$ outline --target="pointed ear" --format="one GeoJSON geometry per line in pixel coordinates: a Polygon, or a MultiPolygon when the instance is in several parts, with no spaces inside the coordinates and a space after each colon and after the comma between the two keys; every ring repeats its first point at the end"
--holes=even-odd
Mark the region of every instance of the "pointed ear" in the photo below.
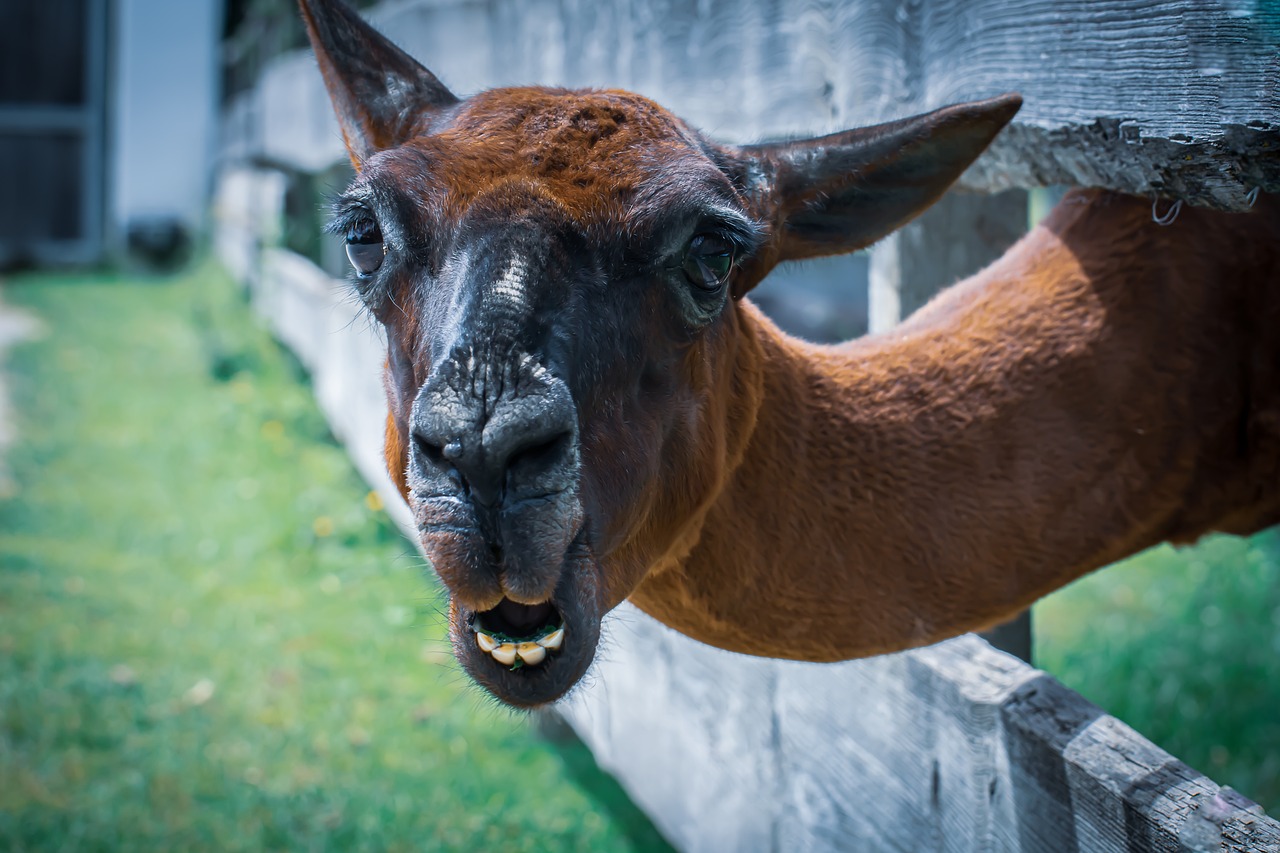
{"type": "Polygon", "coordinates": [[[806,140],[742,147],[736,151],[751,178],[762,216],[775,226],[777,261],[843,253],[863,248],[901,226],[935,202],[985,148],[1021,107],[1021,96],[1008,94],[988,100],[950,106],[920,116],[806,140]]]}
{"type": "Polygon", "coordinates": [[[373,153],[401,144],[419,132],[422,117],[459,102],[457,98],[431,73],[363,20],[360,16],[339,0],[299,0],[303,18],[353,164],[358,172],[363,161],[373,153]]]}

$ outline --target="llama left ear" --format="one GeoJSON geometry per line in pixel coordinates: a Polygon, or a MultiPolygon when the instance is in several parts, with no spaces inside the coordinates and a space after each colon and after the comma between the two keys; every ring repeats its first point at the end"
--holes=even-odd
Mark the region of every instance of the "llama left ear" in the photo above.
{"type": "Polygon", "coordinates": [[[358,14],[338,0],[299,0],[301,11],[353,165],[359,171],[364,160],[374,153],[403,143],[420,131],[424,116],[457,103],[458,99],[429,71],[363,20],[358,14]]]}
{"type": "Polygon", "coordinates": [[[774,225],[776,238],[771,260],[778,261],[844,253],[867,246],[909,221],[936,201],[985,148],[1020,108],[1022,101],[1018,94],[1007,94],[988,100],[955,105],[903,120],[838,133],[814,139],[740,147],[728,155],[746,169],[749,191],[756,197],[761,217],[774,225]]]}

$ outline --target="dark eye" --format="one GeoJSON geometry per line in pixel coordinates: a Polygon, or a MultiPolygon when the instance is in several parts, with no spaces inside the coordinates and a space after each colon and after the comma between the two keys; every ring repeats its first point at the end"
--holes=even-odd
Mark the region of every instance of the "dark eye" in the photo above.
{"type": "Polygon", "coordinates": [[[345,236],[346,244],[346,253],[358,276],[363,277],[370,276],[380,268],[386,253],[386,249],[380,229],[376,222],[370,218],[361,218],[352,223],[346,230],[345,236]]]}
{"type": "Polygon", "coordinates": [[[691,284],[706,291],[717,291],[724,285],[733,267],[733,247],[728,241],[711,234],[698,234],[690,242],[682,266],[685,276],[691,284]]]}

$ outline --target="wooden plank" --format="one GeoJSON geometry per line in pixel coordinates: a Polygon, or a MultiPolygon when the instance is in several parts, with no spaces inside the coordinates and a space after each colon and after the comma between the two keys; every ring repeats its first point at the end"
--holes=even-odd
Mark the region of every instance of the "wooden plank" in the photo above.
{"type": "MultiPolygon", "coordinates": [[[[977,0],[944,3],[804,0],[643,4],[601,4],[565,0],[542,10],[553,23],[545,25],[565,46],[561,81],[574,85],[622,84],[643,91],[713,132],[735,139],[806,133],[879,121],[961,100],[1020,90],[1027,102],[1011,133],[998,140],[989,157],[963,179],[968,187],[986,190],[1056,184],[1103,186],[1136,194],[1157,193],[1239,210],[1252,189],[1280,190],[1280,6],[1273,3],[1111,0],[977,0]]],[[[533,50],[513,23],[509,32],[520,51],[533,50]]]]}
{"type": "MultiPolygon", "coordinates": [[[[1051,183],[1090,184],[1232,208],[1245,207],[1250,189],[1280,190],[1276,5],[1268,3],[1110,0],[978,0],[944,3],[814,0],[600,2],[596,0],[437,0],[384,7],[381,24],[461,93],[505,82],[620,86],[646,93],[719,138],[734,141],[816,133],[905,115],[954,101],[1019,89],[1029,100],[1017,122],[963,180],[983,190],[1051,183]]],[[[809,665],[743,658],[680,637],[624,605],[609,622],[609,637],[586,685],[561,706],[576,730],[675,844],[687,849],[1276,850],[1280,827],[1246,800],[1197,774],[1059,684],[970,636],[899,655],[833,665],[809,665]]],[[[239,150],[320,167],[342,156],[310,59],[281,62],[254,102],[239,111],[239,150]]],[[[921,263],[910,232],[898,239],[892,323],[928,296],[911,264],[921,263]]],[[[939,208],[936,234],[969,228],[958,192],[939,208]]],[[[936,284],[970,270],[929,258],[936,284]]],[[[334,431],[366,444],[379,438],[354,426],[334,431]]]]}
{"type": "Polygon", "coordinates": [[[782,849],[934,850],[1085,851],[1188,850],[1275,850],[1279,825],[1248,800],[1195,772],[1055,680],[966,636],[926,649],[828,668],[781,666],[778,685],[782,770],[790,796],[782,805],[782,849]],[[835,726],[827,715],[842,704],[847,710],[835,726]]]}
{"type": "MultiPolygon", "coordinates": [[[[742,142],[780,136],[807,135],[895,118],[958,101],[1019,90],[1027,102],[1012,126],[962,179],[963,186],[984,191],[1060,184],[1104,187],[1137,194],[1158,194],[1225,209],[1245,209],[1252,190],[1280,192],[1280,3],[1246,0],[970,0],[926,3],[891,0],[720,0],[635,2],[587,0],[421,0],[382,5],[373,18],[460,93],[509,82],[629,88],[650,96],[719,139],[742,142]]],[[[327,109],[312,60],[302,57],[276,64],[266,79],[286,78],[255,110],[260,122],[246,128],[270,154],[319,169],[342,155],[330,118],[298,119],[298,107],[327,109]]]]}
{"type": "Polygon", "coordinates": [[[1024,840],[1035,839],[1034,845],[1022,849],[1111,851],[1150,850],[1227,850],[1280,851],[1280,824],[1264,815],[1259,807],[1233,790],[1219,786],[1142,738],[1125,724],[1109,716],[1045,674],[1021,685],[1001,706],[1002,723],[1010,760],[1010,776],[1017,793],[1019,828],[1024,840]],[[1043,811],[1060,814],[1054,833],[1047,833],[1039,817],[1043,811]],[[1070,827],[1061,822],[1064,807],[1070,811],[1070,827]]]}
{"type": "Polygon", "coordinates": [[[584,686],[556,705],[589,747],[601,768],[613,774],[669,841],[685,853],[777,851],[788,847],[777,842],[777,817],[789,780],[780,773],[779,720],[775,710],[780,662],[740,655],[703,645],[676,633],[624,603],[606,621],[597,660],[584,686]]]}
{"type": "Polygon", "coordinates": [[[946,655],[946,666],[939,669],[933,649],[892,655],[828,667],[783,665],[779,682],[780,756],[790,795],[781,805],[780,849],[921,851],[962,851],[989,848],[994,842],[994,828],[1008,819],[1008,787],[1000,775],[997,729],[999,700],[1034,673],[1015,659],[990,651],[974,638],[965,638],[965,649],[985,649],[985,656],[946,655]]]}
{"type": "MultiPolygon", "coordinates": [[[[958,850],[1027,851],[1164,849],[1280,852],[1280,826],[1247,800],[1196,773],[1049,677],[969,635],[921,650],[838,664],[806,664],[745,657],[700,645],[623,605],[609,618],[598,661],[584,684],[559,706],[605,769],[613,773],[670,840],[683,850],[958,850]]],[[[272,312],[276,331],[307,355],[333,428],[410,534],[412,523],[382,470],[380,420],[384,412],[375,377],[381,360],[380,342],[367,324],[350,322],[342,291],[306,260],[268,248],[257,306],[272,312]]],[[[230,229],[225,242],[246,239],[245,223],[272,219],[261,199],[280,196],[271,174],[228,172],[218,221],[230,229]]]]}

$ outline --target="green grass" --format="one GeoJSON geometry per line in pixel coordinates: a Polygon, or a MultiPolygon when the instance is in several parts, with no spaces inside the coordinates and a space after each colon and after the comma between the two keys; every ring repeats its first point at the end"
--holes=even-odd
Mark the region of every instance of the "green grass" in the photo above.
{"type": "MultiPolygon", "coordinates": [[[[468,684],[447,655],[437,589],[414,552],[374,507],[317,412],[297,367],[258,329],[224,277],[206,266],[175,280],[48,276],[21,279],[5,289],[5,299],[41,316],[48,335],[11,353],[7,361],[21,441],[7,454],[19,491],[0,503],[0,849],[153,850],[246,849],[661,850],[661,839],[580,746],[536,739],[528,720],[497,709],[468,684]]],[[[1216,537],[1193,549],[1158,548],[1079,582],[1036,606],[1036,662],[1188,763],[1280,814],[1280,531],[1246,540],[1216,537]]]]}
{"type": "Polygon", "coordinates": [[[43,320],[47,335],[10,353],[7,369],[20,438],[7,455],[18,489],[0,504],[0,850],[662,850],[662,840],[578,744],[550,744],[534,736],[529,719],[498,709],[466,682],[447,653],[437,588],[333,443],[296,365],[257,327],[226,277],[208,265],[172,280],[42,275],[11,281],[3,296],[43,320]]]}
{"type": "Polygon", "coordinates": [[[1280,815],[1280,528],[1245,539],[1215,535],[1188,549],[1155,548],[1075,583],[1038,604],[1033,615],[1036,664],[1198,770],[1256,800],[1273,816],[1280,815]]]}

